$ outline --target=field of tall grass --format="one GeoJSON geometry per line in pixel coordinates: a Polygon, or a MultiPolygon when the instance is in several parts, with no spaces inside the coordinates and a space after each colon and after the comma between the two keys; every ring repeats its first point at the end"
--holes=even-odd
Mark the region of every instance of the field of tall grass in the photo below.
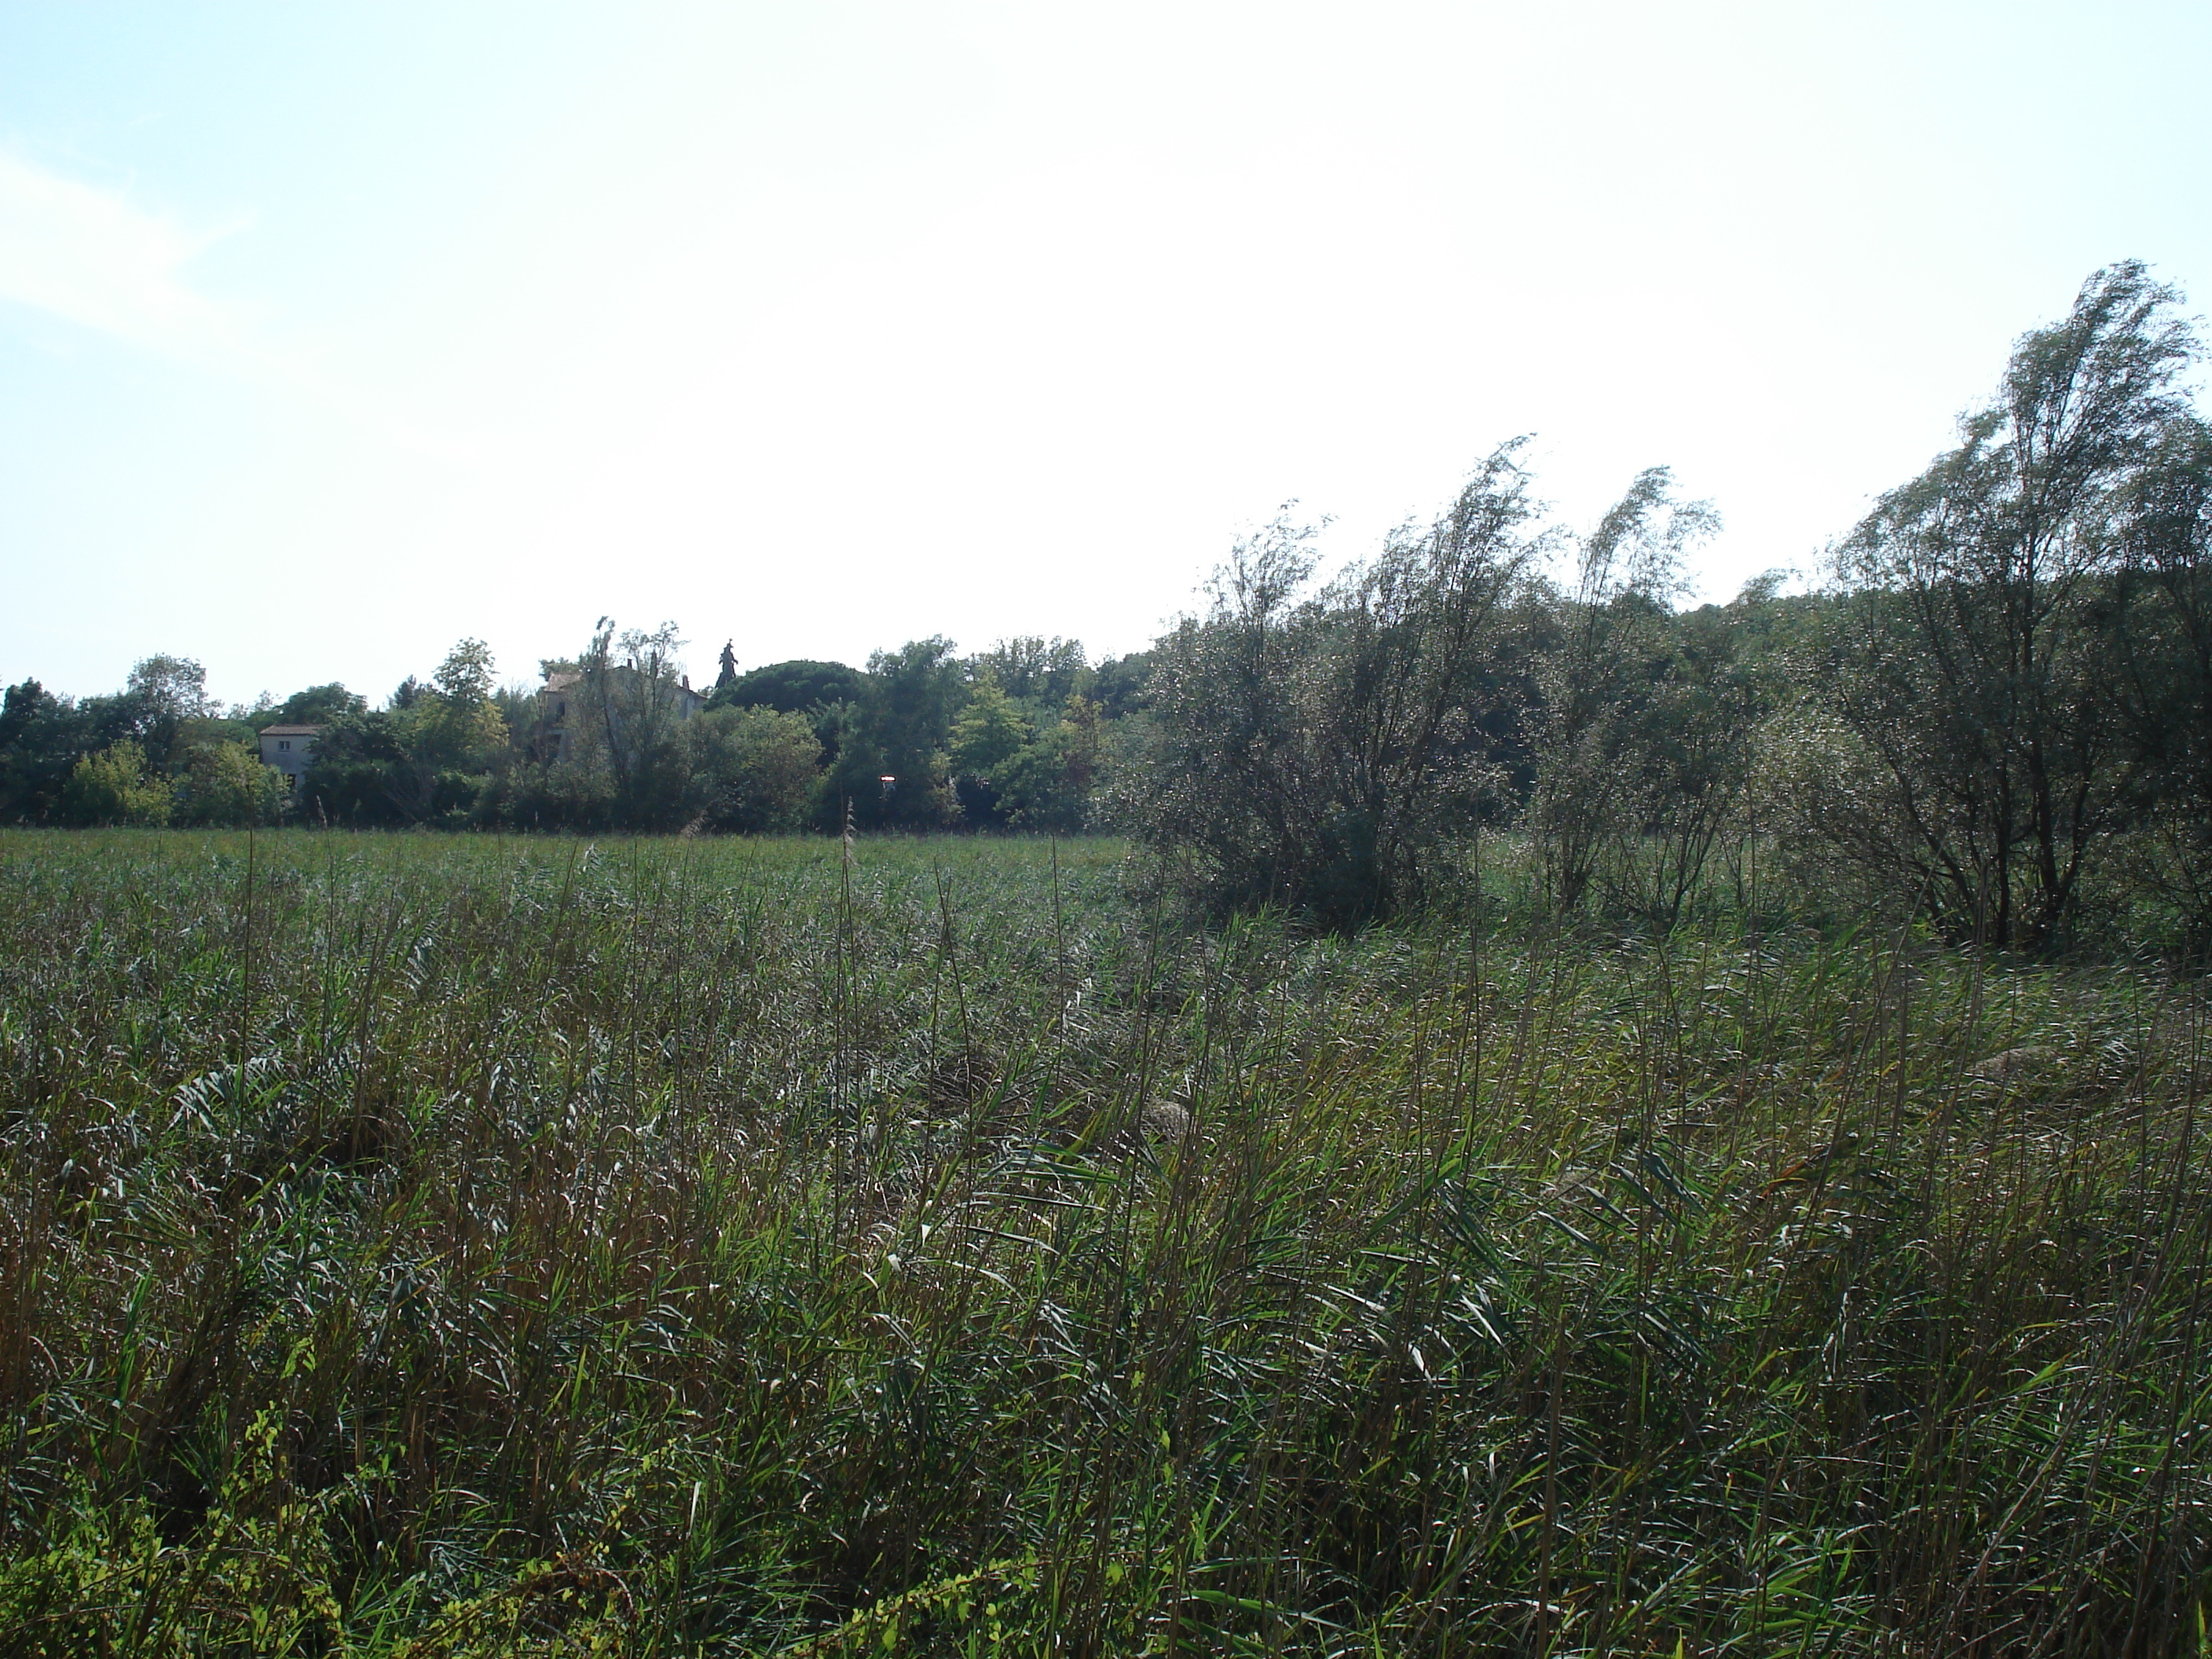
{"type": "Polygon", "coordinates": [[[2141,1654],[2203,1651],[2212,1516],[2205,1308],[2212,1190],[2199,1116],[2212,1074],[2203,991],[2144,969],[2036,967],[1942,951],[1909,930],[1814,931],[1778,913],[1705,921],[1662,939],[1549,931],[1510,904],[1341,939],[1282,921],[1193,921],[1112,842],[584,841],[0,831],[0,1652],[30,1655],[957,1654],[2141,1654]]]}

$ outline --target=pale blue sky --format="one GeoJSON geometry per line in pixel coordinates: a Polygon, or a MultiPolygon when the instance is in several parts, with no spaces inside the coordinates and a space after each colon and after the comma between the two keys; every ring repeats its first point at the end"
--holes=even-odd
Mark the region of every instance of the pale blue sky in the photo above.
{"type": "Polygon", "coordinates": [[[696,672],[732,635],[741,660],[840,656],[939,631],[974,649],[1014,631],[1072,635],[1105,652],[1143,646],[1243,526],[1295,495],[1353,553],[1403,514],[1431,511],[1498,440],[1532,431],[1543,489],[1570,522],[1589,523],[1641,465],[1665,462],[1729,522],[1699,574],[1715,597],[1769,566],[1815,567],[1821,545],[1947,441],[1953,416],[1992,386],[2013,337],[2061,313],[2093,266],[2131,256],[2212,302],[2212,7],[2198,4],[1534,5],[456,4],[11,4],[0,26],[0,676],[101,691],[153,650],[198,655],[228,699],[337,678],[379,696],[464,634],[488,638],[509,678],[578,646],[597,616],[683,623],[696,672]]]}

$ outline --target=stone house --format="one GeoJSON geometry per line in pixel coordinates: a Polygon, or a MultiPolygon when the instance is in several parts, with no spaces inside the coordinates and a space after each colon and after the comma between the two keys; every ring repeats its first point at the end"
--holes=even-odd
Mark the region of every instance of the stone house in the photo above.
{"type": "Polygon", "coordinates": [[[319,725],[273,725],[258,732],[260,756],[263,763],[284,774],[289,787],[295,787],[314,759],[315,740],[324,728],[319,725]]]}
{"type": "MultiPolygon", "coordinates": [[[[571,734],[585,711],[580,695],[583,676],[581,671],[571,669],[549,673],[538,693],[538,715],[536,749],[540,759],[556,761],[567,752],[571,734]]],[[[672,711],[679,722],[690,720],[707,707],[708,696],[692,690],[686,675],[678,684],[663,686],[663,692],[672,699],[672,711]]],[[[608,671],[617,684],[617,736],[619,742],[620,708],[626,694],[644,695],[643,675],[625,665],[613,665],[608,671]]]]}

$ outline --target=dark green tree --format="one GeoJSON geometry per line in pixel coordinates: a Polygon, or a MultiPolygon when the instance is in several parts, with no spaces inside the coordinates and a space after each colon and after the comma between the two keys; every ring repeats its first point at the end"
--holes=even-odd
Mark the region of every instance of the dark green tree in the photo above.
{"type": "Polygon", "coordinates": [[[856,821],[866,825],[920,830],[945,827],[955,821],[959,809],[951,786],[946,746],[964,689],[951,641],[935,636],[872,655],[855,705],[844,722],[841,748],[827,787],[824,806],[832,819],[848,805],[856,821]]]}
{"type": "Polygon", "coordinates": [[[49,692],[34,678],[8,687],[0,705],[0,822],[42,822],[58,810],[64,788],[77,758],[93,746],[94,722],[72,700],[49,692]]]}
{"type": "Polygon", "coordinates": [[[1007,695],[988,669],[969,688],[968,700],[947,734],[946,755],[957,793],[970,822],[982,826],[1005,822],[1000,806],[1005,767],[1034,741],[1036,730],[1020,702],[1007,695]]]}
{"type": "Polygon", "coordinates": [[[2093,274],[2065,319],[2018,342],[1995,400],[1963,418],[1960,443],[1913,481],[1887,495],[1839,550],[1838,572],[1866,593],[1831,657],[1832,708],[1864,755],[1879,798],[1838,817],[1859,857],[1887,865],[1894,884],[1919,892],[1954,934],[2001,945],[2045,951],[2061,941],[2080,898],[2084,874],[2127,814],[2139,782],[2113,690],[2125,668],[2108,602],[2124,558],[2126,507],[2188,410],[2177,380],[2197,353],[2177,295],[2131,261],[2093,274]]]}
{"type": "Polygon", "coordinates": [[[1213,581],[1210,614],[1187,620],[1155,648],[1146,740],[1121,793],[1120,810],[1144,841],[1166,854],[1190,854],[1212,899],[1227,906],[1279,902],[1304,908],[1331,925],[1351,926],[1421,903],[1447,875],[1498,785],[1482,721],[1499,689],[1500,621],[1540,544],[1529,530],[1534,510],[1515,443],[1495,453],[1431,526],[1396,532],[1374,559],[1351,568],[1316,597],[1302,597],[1313,569],[1310,532],[1285,517],[1237,545],[1213,581]]]}
{"type": "Polygon", "coordinates": [[[1103,719],[1116,720],[1139,711],[1152,671],[1152,653],[1145,650],[1101,662],[1094,671],[1091,686],[1087,695],[1098,704],[1103,719]]]}
{"type": "Polygon", "coordinates": [[[1006,696],[1019,702],[1041,703],[1057,709],[1069,696],[1088,689],[1092,675],[1079,641],[1023,635],[1002,641],[969,660],[969,678],[978,683],[987,678],[994,682],[1006,696]]]}
{"type": "Polygon", "coordinates": [[[763,665],[737,677],[726,689],[719,684],[709,702],[714,706],[763,707],[783,713],[805,713],[823,704],[857,700],[865,678],[860,672],[841,663],[797,659],[763,665]]]}
{"type": "Polygon", "coordinates": [[[1675,924],[1700,890],[1718,852],[1737,847],[1754,829],[1747,808],[1761,727],[1783,693],[1774,662],[1758,654],[1746,611],[1775,601],[1753,591],[1727,607],[1709,605],[1666,618],[1646,686],[1623,736],[1625,831],[1604,878],[1616,906],[1662,928],[1675,924]]]}
{"type": "Polygon", "coordinates": [[[471,821],[507,746],[507,727],[495,704],[492,654],[481,641],[465,639],[458,642],[426,684],[411,675],[387,709],[340,711],[326,721],[317,741],[314,760],[303,779],[295,809],[305,821],[361,826],[437,822],[456,824],[471,821]]]}
{"type": "Polygon", "coordinates": [[[819,775],[822,750],[810,720],[801,713],[783,714],[764,707],[708,708],[689,722],[684,733],[690,760],[690,795],[688,821],[702,829],[723,833],[763,834],[786,833],[801,828],[812,801],[819,775]]]}
{"type": "Polygon", "coordinates": [[[689,759],[682,738],[684,669],[678,654],[684,644],[672,621],[652,630],[617,630],[613,620],[602,617],[580,663],[580,678],[573,695],[579,709],[574,731],[592,749],[574,757],[574,763],[602,763],[611,776],[617,820],[627,828],[670,830],[682,826],[690,782],[689,759]]]}
{"type": "Polygon", "coordinates": [[[292,725],[321,725],[343,715],[366,713],[366,699],[335,682],[295,691],[277,706],[256,718],[257,726],[276,724],[292,725]]]}
{"type": "Polygon", "coordinates": [[[1668,602],[1679,592],[1687,553],[1718,527],[1709,503],[1677,501],[1668,468],[1647,469],[1580,545],[1577,588],[1562,607],[1561,627],[1535,665],[1535,691],[1527,723],[1536,774],[1526,817],[1552,901],[1562,915],[1575,910],[1608,864],[1619,869],[1637,854],[1637,839],[1658,810],[1656,796],[1668,787],[1656,746],[1669,720],[1651,707],[1667,652],[1668,602]]]}
{"type": "Polygon", "coordinates": [[[166,771],[180,763],[187,726],[219,713],[206,696],[204,667],[194,659],[157,653],[140,659],[131,670],[121,699],[131,733],[143,746],[149,764],[166,771]]]}
{"type": "Polygon", "coordinates": [[[1100,785],[1105,758],[1104,732],[1098,704],[1078,693],[1070,696],[1060,718],[1034,734],[1021,747],[998,763],[992,775],[995,811],[1014,829],[1072,835],[1093,827],[1095,798],[1100,785]]]}
{"type": "Polygon", "coordinates": [[[2179,912],[2197,955],[2212,949],[2212,428],[2193,416],[2177,418],[2128,489],[2120,513],[2121,566],[2112,610],[2122,672],[2110,683],[2137,781],[2130,848],[2131,872],[2150,894],[2179,912]]]}
{"type": "Polygon", "coordinates": [[[158,827],[171,821],[173,797],[171,784],[150,763],[143,746],[136,739],[124,738],[76,759],[61,796],[63,821],[77,825],[125,825],[158,827]]]}

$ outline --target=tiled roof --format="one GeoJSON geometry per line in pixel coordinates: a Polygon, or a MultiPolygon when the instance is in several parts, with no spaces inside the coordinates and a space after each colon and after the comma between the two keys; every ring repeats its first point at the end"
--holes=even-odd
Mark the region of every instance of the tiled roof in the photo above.
{"type": "MultiPolygon", "coordinates": [[[[581,671],[568,670],[548,676],[539,689],[539,695],[561,693],[576,689],[585,678],[581,671]]],[[[666,688],[671,694],[704,702],[708,695],[684,684],[666,688]]],[[[640,672],[625,663],[611,665],[611,675],[629,678],[637,676],[640,672]]]]}
{"type": "Polygon", "coordinates": [[[312,736],[319,734],[325,728],[320,725],[274,725],[260,729],[258,735],[264,737],[272,736],[312,736]]]}

